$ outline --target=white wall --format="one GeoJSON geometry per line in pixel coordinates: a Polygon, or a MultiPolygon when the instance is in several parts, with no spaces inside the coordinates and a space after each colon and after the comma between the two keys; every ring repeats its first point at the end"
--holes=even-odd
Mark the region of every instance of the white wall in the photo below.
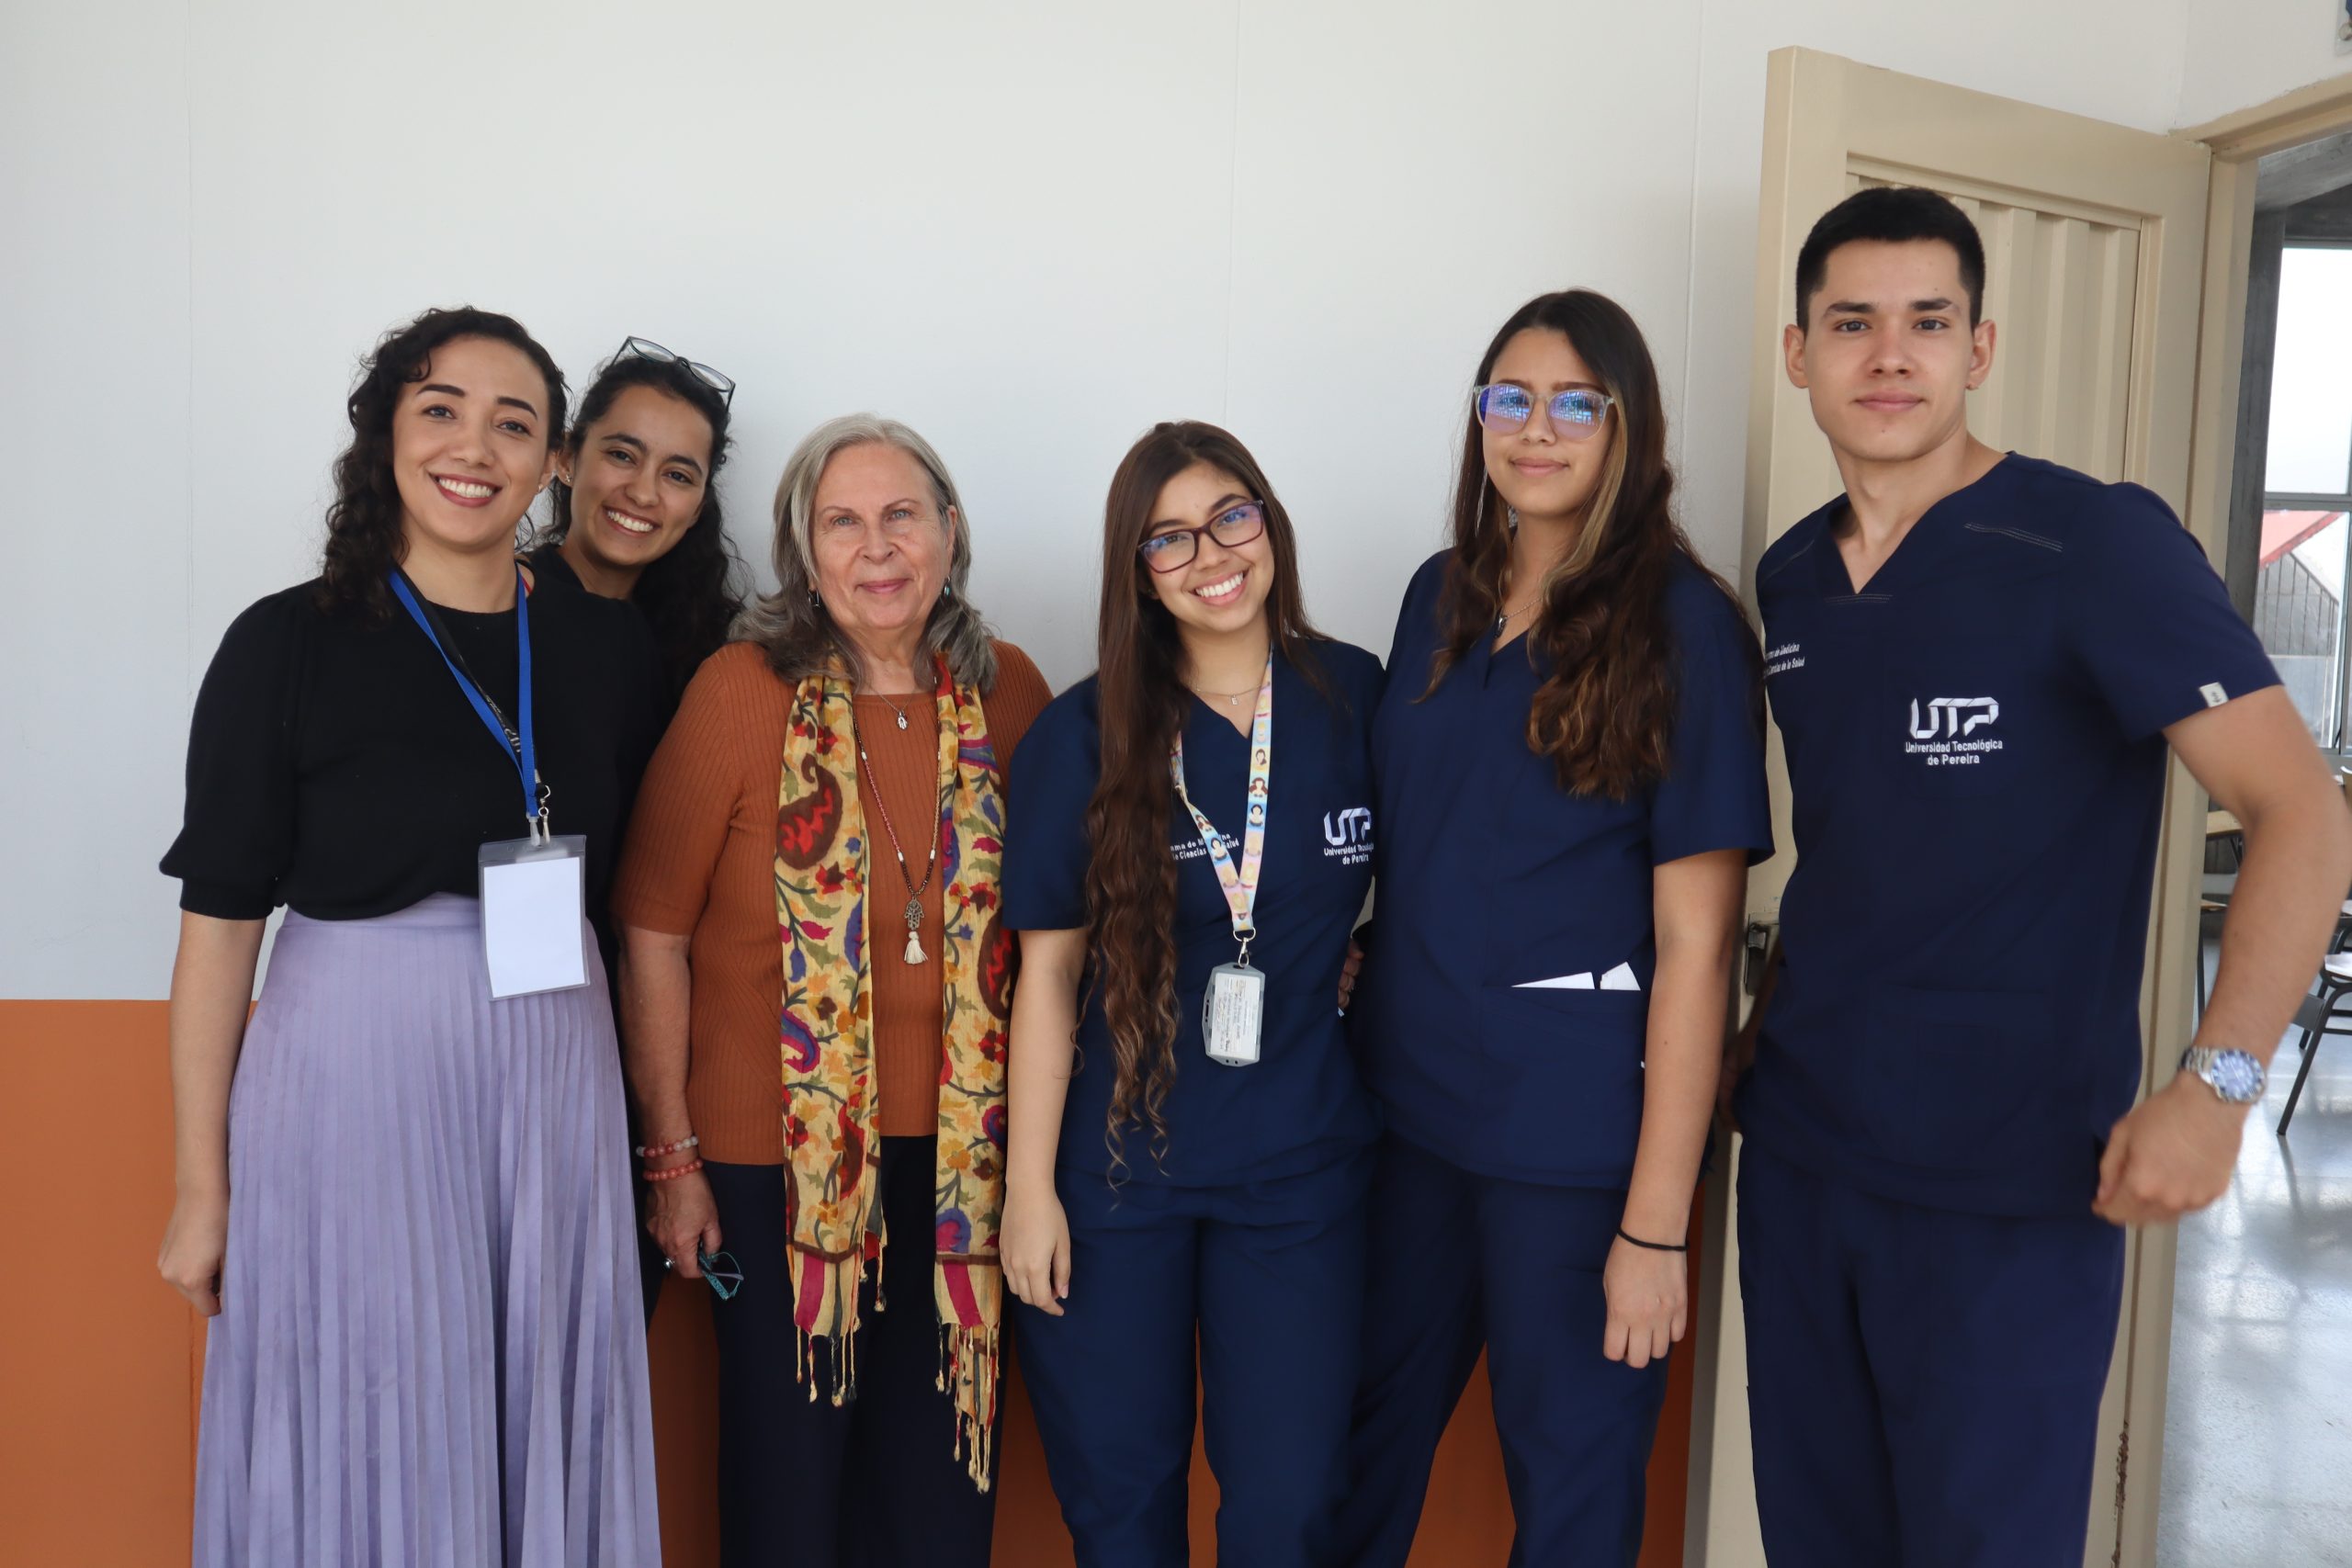
{"type": "Polygon", "coordinates": [[[2188,50],[2177,125],[2192,128],[2236,110],[2260,105],[2296,88],[2352,71],[2352,55],[2338,51],[2335,39],[2344,0],[2189,0],[2187,9],[2188,50]]]}
{"type": "Polygon", "coordinates": [[[1438,543],[1461,397],[1492,325],[1532,292],[1577,282],[1617,294],[1645,325],[1668,389],[1690,531],[1711,560],[1736,572],[1764,53],[1795,42],[2157,130],[2177,121],[2193,0],[1980,0],[1964,17],[1863,0],[1522,4],[1473,11],[1419,4],[1216,0],[1152,8],[1047,0],[998,6],[690,3],[348,7],[262,0],[9,7],[0,26],[1,414],[17,542],[0,641],[12,677],[0,708],[0,997],[162,996],[175,916],[154,862],[175,830],[187,704],[223,626],[247,602],[310,572],[351,372],[378,333],[426,304],[468,300],[520,315],[583,385],[596,360],[634,332],[721,366],[743,383],[726,493],[745,554],[764,558],[767,494],[790,443],[822,417],[870,406],[915,423],[956,468],[978,532],[976,596],[1059,684],[1088,667],[1101,497],[1118,454],[1156,417],[1220,419],[1252,444],[1301,525],[1312,609],[1329,629],[1384,652],[1405,576],[1438,543]]]}

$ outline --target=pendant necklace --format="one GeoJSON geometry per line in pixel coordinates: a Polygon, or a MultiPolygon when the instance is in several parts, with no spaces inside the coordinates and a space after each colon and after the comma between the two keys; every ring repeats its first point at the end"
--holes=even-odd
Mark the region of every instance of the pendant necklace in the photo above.
{"type": "Polygon", "coordinates": [[[888,697],[877,693],[873,694],[894,713],[898,728],[903,731],[910,728],[908,716],[905,712],[888,697]]]}
{"type": "MultiPolygon", "coordinates": [[[[939,834],[933,833],[925,870],[920,882],[908,875],[906,859],[883,800],[863,742],[858,743],[858,755],[867,781],[873,803],[883,822],[910,897],[903,911],[908,930],[903,957],[908,965],[921,965],[927,958],[918,938],[923,913],[922,896],[930,881],[937,861],[939,834]]],[[[904,715],[899,716],[900,728],[906,728],[904,715]]]]}
{"type": "Polygon", "coordinates": [[[1220,698],[1226,702],[1229,707],[1238,705],[1243,696],[1256,697],[1259,689],[1254,687],[1244,693],[1227,693],[1213,692],[1199,688],[1191,688],[1196,694],[1204,698],[1220,698]]]}

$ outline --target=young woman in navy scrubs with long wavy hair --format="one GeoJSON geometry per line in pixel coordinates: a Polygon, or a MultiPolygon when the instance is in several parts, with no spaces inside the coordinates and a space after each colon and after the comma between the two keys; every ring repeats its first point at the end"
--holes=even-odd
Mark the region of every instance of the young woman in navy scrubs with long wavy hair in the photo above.
{"type": "Polygon", "coordinates": [[[1374,656],[1318,636],[1305,619],[1291,525],[1259,466],[1231,434],[1203,423],[1167,423],[1146,434],[1119,467],[1107,504],[1098,672],[1047,705],[1015,756],[1004,864],[1004,924],[1020,932],[1023,969],[1013,1004],[1002,1268],[1016,1298],[1021,1359],[1054,1483],[1082,1566],[1182,1568],[1198,1375],[1210,1462],[1219,1481],[1218,1560],[1231,1568],[1333,1564],[1363,1303],[1364,1190],[1376,1120],[1344,1041],[1334,992],[1373,870],[1367,727],[1382,689],[1374,656]],[[1257,1030],[1225,1015],[1204,1038],[1204,1002],[1245,964],[1264,991],[1257,1030]]]}
{"type": "Polygon", "coordinates": [[[1645,1468],[1665,1386],[1665,1355],[1686,1327],[1685,1237],[1713,1107],[1747,864],[1770,853],[1755,637],[1731,590],[1698,561],[1674,519],[1657,373],[1636,324],[1611,299],[1582,289],[1534,299],[1507,320],[1480,361],[1464,431],[1451,547],[1423,565],[1406,593],[1374,731],[1380,902],[1354,1009],[1366,1070],[1389,1122],[1371,1199],[1373,1249],[1345,1534],[1349,1562],[1401,1565],[1409,1551],[1436,1445],[1483,1347],[1518,1529],[1513,1563],[1632,1563],[1639,1553],[1645,1468]]]}

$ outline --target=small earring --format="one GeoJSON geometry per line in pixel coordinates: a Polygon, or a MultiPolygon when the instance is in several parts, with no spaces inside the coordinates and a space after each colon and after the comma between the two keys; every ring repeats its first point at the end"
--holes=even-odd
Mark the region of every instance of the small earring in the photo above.
{"type": "Polygon", "coordinates": [[[821,609],[822,603],[820,593],[813,588],[808,592],[809,606],[813,609],[821,609]]]}
{"type": "Polygon", "coordinates": [[[943,599],[952,599],[954,595],[954,589],[952,581],[944,583],[941,593],[943,599]]]}
{"type": "Polygon", "coordinates": [[[1515,532],[1520,525],[1520,512],[1515,506],[1507,507],[1507,527],[1515,532]]]}

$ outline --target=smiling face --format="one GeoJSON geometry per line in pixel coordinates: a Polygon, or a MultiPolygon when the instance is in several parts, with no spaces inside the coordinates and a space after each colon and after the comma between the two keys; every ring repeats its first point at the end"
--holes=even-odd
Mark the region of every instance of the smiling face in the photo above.
{"type": "MultiPolygon", "coordinates": [[[[1184,567],[1166,572],[1145,570],[1148,588],[1177,621],[1180,630],[1221,637],[1250,628],[1261,621],[1275,576],[1272,540],[1262,528],[1256,536],[1237,545],[1219,544],[1213,533],[1199,534],[1194,557],[1184,567]]],[[[1210,525],[1238,507],[1257,502],[1238,479],[1204,462],[1196,462],[1166,481],[1150,511],[1145,538],[1210,525]]]]}
{"type": "Polygon", "coordinates": [[[1564,333],[1545,328],[1530,328],[1513,335],[1498,356],[1487,378],[1488,385],[1513,385],[1527,390],[1533,408],[1518,430],[1500,433],[1481,426],[1482,450],[1488,479],[1505,502],[1526,517],[1564,524],[1579,517],[1600,484],[1622,415],[1611,404],[1590,434],[1578,440],[1563,432],[1552,420],[1548,404],[1558,393],[1574,389],[1604,394],[1606,389],[1564,333]]]}
{"type": "Polygon", "coordinates": [[[459,555],[512,550],[516,523],[554,471],[548,421],[548,389],[539,369],[518,347],[487,338],[459,338],[435,349],[423,378],[404,389],[391,418],[391,467],[402,506],[402,532],[408,548],[459,555]]]}
{"type": "Polygon", "coordinates": [[[708,419],[686,401],[661,389],[640,385],[622,389],[601,418],[583,434],[565,480],[572,490],[569,536],[598,564],[616,572],[635,574],[663,556],[682,539],[698,517],[708,491],[712,434],[708,419]]]}
{"type": "Polygon", "coordinates": [[[1822,285],[1808,304],[1806,325],[1785,328],[1784,353],[1790,381],[1807,391],[1816,423],[1840,457],[1865,463],[1909,462],[1967,436],[1965,393],[1980,385],[1991,368],[1996,330],[1989,321],[1971,326],[1969,299],[1954,247],[1939,241],[1857,242],[1841,245],[1827,256],[1822,285]]]}
{"type": "Polygon", "coordinates": [[[957,518],[942,509],[928,473],[916,457],[893,446],[872,441],[843,448],[829,458],[816,488],[811,508],[813,558],[818,591],[835,625],[861,649],[889,658],[910,658],[945,582],[957,518]]]}

